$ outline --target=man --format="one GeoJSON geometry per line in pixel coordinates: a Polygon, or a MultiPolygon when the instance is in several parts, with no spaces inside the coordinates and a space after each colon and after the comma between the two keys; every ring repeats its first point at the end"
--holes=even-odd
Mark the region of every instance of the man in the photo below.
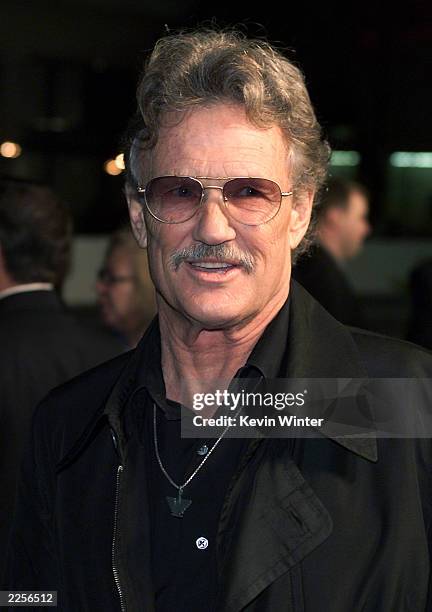
{"type": "Polygon", "coordinates": [[[146,250],[141,249],[137,244],[129,226],[121,229],[113,234],[110,239],[102,268],[99,272],[96,287],[99,308],[104,324],[118,334],[125,348],[135,348],[147,326],[155,314],[156,310],[153,285],[149,275],[146,250]]]}
{"type": "Polygon", "coordinates": [[[339,178],[330,178],[327,184],[316,211],[318,241],[310,251],[299,259],[293,270],[293,275],[326,310],[342,323],[351,325],[362,326],[363,320],[357,299],[343,270],[344,263],[359,252],[370,230],[368,219],[369,200],[367,192],[363,186],[358,183],[339,178]]]}
{"type": "Polygon", "coordinates": [[[232,33],[201,31],[162,38],[154,49],[137,91],[141,115],[131,136],[127,191],[132,226],[140,246],[147,247],[151,275],[157,291],[158,317],[135,350],[56,390],[42,403],[35,418],[32,444],[23,474],[13,545],[9,553],[8,589],[57,589],[60,610],[239,612],[426,610],[429,575],[427,533],[430,525],[429,484],[430,441],[382,440],[370,433],[367,437],[322,435],[317,438],[269,439],[260,436],[244,439],[223,436],[205,441],[180,437],[180,402],[189,408],[192,393],[235,381],[310,378],[330,379],[428,375],[432,357],[420,349],[364,332],[347,330],[295,283],[290,284],[291,253],[300,246],[308,227],[315,193],[324,178],[328,155],[300,71],[268,44],[232,33]]]}
{"type": "MultiPolygon", "coordinates": [[[[55,290],[63,281],[69,265],[71,241],[71,219],[67,208],[48,188],[28,182],[1,178],[0,183],[0,484],[2,493],[0,511],[0,550],[6,550],[15,493],[15,485],[23,444],[28,432],[31,414],[39,401],[54,387],[87,369],[98,364],[115,355],[114,344],[109,337],[101,336],[83,328],[66,312],[55,290]]],[[[0,564],[2,569],[6,557],[2,553],[0,564]]]]}

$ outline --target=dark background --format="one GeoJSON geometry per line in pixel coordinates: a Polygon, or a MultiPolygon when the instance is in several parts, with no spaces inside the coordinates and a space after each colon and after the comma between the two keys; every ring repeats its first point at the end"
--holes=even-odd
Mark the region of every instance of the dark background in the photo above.
{"type": "Polygon", "coordinates": [[[361,160],[355,167],[343,168],[334,166],[331,172],[350,175],[366,183],[372,191],[372,218],[377,236],[430,236],[432,232],[432,168],[393,168],[388,161],[394,151],[432,151],[431,109],[432,25],[430,2],[404,3],[403,9],[378,3],[285,3],[267,2],[254,10],[250,2],[203,3],[196,0],[121,0],[69,0],[21,2],[3,0],[0,7],[0,142],[12,140],[21,144],[22,154],[16,159],[0,158],[0,173],[48,181],[59,191],[73,209],[78,233],[108,233],[125,218],[121,176],[109,176],[104,170],[104,162],[119,153],[119,139],[135,106],[135,85],[147,52],[166,29],[189,27],[215,19],[219,25],[243,24],[241,29],[253,36],[264,36],[289,51],[289,56],[303,68],[314,105],[333,148],[358,151],[361,160]]]}

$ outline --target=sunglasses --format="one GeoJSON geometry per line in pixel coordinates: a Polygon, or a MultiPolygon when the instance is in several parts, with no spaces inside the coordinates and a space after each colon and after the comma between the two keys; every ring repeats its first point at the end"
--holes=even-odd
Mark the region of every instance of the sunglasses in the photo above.
{"type": "Polygon", "coordinates": [[[137,186],[137,192],[144,196],[145,204],[150,214],[157,220],[163,223],[176,224],[185,222],[192,218],[200,208],[204,201],[204,194],[206,189],[219,189],[222,193],[223,201],[231,218],[245,225],[256,226],[268,222],[275,217],[280,208],[283,197],[293,196],[293,191],[282,192],[280,186],[272,180],[261,178],[240,177],[227,179],[222,186],[218,185],[203,185],[200,179],[218,181],[223,179],[204,177],[162,176],[151,179],[145,187],[137,186]]]}

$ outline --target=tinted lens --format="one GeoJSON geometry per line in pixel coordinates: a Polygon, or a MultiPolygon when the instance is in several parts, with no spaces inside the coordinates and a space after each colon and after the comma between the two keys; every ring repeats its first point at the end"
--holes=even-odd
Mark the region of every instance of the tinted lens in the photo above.
{"type": "Polygon", "coordinates": [[[275,216],[280,208],[282,195],[279,186],[271,180],[258,178],[235,178],[227,182],[224,187],[224,196],[228,201],[230,215],[234,218],[242,223],[249,225],[258,225],[267,222],[275,216]]]}
{"type": "Polygon", "coordinates": [[[150,181],[146,188],[146,202],[149,209],[156,218],[168,223],[177,223],[185,221],[192,217],[195,213],[200,204],[202,191],[200,183],[192,178],[186,177],[181,177],[168,176],[164,177],[158,177],[150,181]]]}

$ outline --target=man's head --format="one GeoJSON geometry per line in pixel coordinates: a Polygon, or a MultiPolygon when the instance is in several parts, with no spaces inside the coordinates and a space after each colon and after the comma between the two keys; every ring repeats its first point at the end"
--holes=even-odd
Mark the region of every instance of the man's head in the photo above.
{"type": "Polygon", "coordinates": [[[10,179],[0,179],[0,260],[3,277],[8,279],[9,286],[26,283],[39,282],[49,282],[59,287],[62,283],[69,266],[72,231],[72,223],[70,213],[66,207],[49,188],[25,181],[10,179]]]}
{"type": "Polygon", "coordinates": [[[235,33],[206,31],[167,37],[158,42],[151,56],[138,88],[139,115],[134,127],[126,157],[128,168],[127,190],[133,229],[141,246],[148,244],[150,269],[158,294],[159,306],[162,302],[207,328],[230,326],[254,317],[267,304],[285,299],[288,292],[292,253],[298,250],[308,228],[314,196],[324,180],[329,152],[316,119],[300,71],[277,51],[262,41],[251,41],[235,33]],[[264,189],[258,182],[224,183],[232,177],[264,178],[264,189]],[[176,184],[162,176],[192,177],[201,181],[202,186],[185,178],[176,184]],[[172,217],[170,210],[173,193],[177,200],[172,217]]]}
{"type": "Polygon", "coordinates": [[[100,269],[96,286],[98,302],[103,320],[106,325],[124,335],[132,346],[138,340],[155,311],[154,296],[154,290],[149,276],[146,250],[139,248],[129,227],[125,227],[113,234],[109,242],[102,269],[100,269]]]}
{"type": "Polygon", "coordinates": [[[369,196],[366,188],[356,182],[338,178],[331,178],[327,183],[327,188],[323,191],[321,200],[317,208],[317,230],[321,241],[337,258],[343,260],[351,258],[358,253],[371,230],[368,220],[369,206],[369,196]]]}

